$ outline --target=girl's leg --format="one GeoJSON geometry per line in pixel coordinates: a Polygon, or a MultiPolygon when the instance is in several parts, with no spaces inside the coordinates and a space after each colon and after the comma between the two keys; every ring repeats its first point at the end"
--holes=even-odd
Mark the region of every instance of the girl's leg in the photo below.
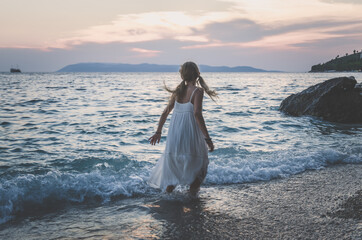
{"type": "Polygon", "coordinates": [[[169,193],[170,193],[174,190],[175,186],[173,185],[169,185],[168,187],[167,185],[166,192],[169,193]]]}
{"type": "Polygon", "coordinates": [[[194,195],[200,190],[201,180],[200,182],[199,178],[196,178],[192,184],[190,186],[190,193],[194,195]]]}

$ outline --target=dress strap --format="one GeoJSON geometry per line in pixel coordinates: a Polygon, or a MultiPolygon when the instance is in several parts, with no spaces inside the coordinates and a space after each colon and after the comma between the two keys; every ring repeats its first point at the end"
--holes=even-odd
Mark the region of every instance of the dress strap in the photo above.
{"type": "Polygon", "coordinates": [[[195,92],[198,88],[196,87],[193,91],[190,97],[190,99],[189,101],[190,103],[195,92]]]}

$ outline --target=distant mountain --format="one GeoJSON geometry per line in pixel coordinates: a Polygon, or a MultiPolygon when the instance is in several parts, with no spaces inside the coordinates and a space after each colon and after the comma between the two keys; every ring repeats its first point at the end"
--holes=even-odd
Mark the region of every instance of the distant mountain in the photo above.
{"type": "Polygon", "coordinates": [[[362,49],[361,52],[355,51],[353,52],[355,53],[348,55],[347,53],[344,57],[339,57],[339,55],[335,58],[325,63],[321,64],[313,65],[310,72],[324,72],[345,71],[362,71],[362,49]]]}
{"type": "MultiPolygon", "coordinates": [[[[78,63],[74,64],[68,65],[57,71],[58,72],[176,72],[180,69],[180,65],[167,65],[149,64],[145,63],[141,64],[133,64],[111,63],[78,63]]],[[[216,66],[200,65],[200,71],[205,72],[279,72],[277,71],[269,71],[246,66],[229,67],[225,66],[216,66]]]]}

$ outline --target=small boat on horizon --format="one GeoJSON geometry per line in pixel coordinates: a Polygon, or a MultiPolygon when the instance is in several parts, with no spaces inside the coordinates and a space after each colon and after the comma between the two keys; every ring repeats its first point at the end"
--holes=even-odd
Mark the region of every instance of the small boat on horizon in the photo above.
{"type": "Polygon", "coordinates": [[[18,67],[16,68],[11,67],[10,70],[11,73],[21,73],[21,71],[18,67]]]}

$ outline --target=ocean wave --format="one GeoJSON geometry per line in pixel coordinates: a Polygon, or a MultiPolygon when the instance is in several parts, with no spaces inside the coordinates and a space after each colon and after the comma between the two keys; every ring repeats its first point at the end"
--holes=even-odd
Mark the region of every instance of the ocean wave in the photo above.
{"type": "Polygon", "coordinates": [[[98,202],[103,203],[115,199],[149,194],[154,190],[146,185],[148,171],[143,170],[135,174],[121,175],[121,173],[103,174],[102,171],[95,171],[88,173],[63,173],[56,171],[52,171],[42,175],[26,174],[0,183],[0,224],[8,221],[15,216],[32,215],[64,207],[65,204],[92,202],[98,202]]]}
{"type": "Polygon", "coordinates": [[[308,152],[302,151],[298,152],[294,151],[281,151],[269,153],[240,154],[230,155],[230,148],[229,148],[219,150],[223,153],[217,155],[213,158],[211,158],[208,170],[208,174],[205,183],[208,184],[220,184],[247,183],[261,181],[268,181],[273,179],[282,178],[297,174],[309,170],[315,170],[323,168],[329,165],[342,164],[362,164],[362,155],[361,151],[357,151],[354,153],[345,153],[330,149],[308,152]]]}
{"type": "MultiPolygon", "coordinates": [[[[147,182],[152,166],[150,162],[142,162],[126,159],[121,161],[86,158],[75,160],[66,164],[69,168],[61,170],[53,170],[40,174],[22,174],[6,179],[0,180],[0,223],[4,223],[16,216],[27,216],[55,210],[63,207],[68,204],[93,203],[103,203],[124,198],[147,196],[159,193],[159,191],[148,186],[147,182]],[[82,170],[88,172],[78,172],[82,170]]],[[[225,184],[248,183],[283,178],[309,170],[321,169],[329,165],[351,163],[362,164],[362,156],[361,149],[351,149],[347,152],[342,152],[332,149],[310,152],[302,151],[298,152],[294,150],[273,152],[251,152],[235,147],[220,148],[210,155],[210,162],[207,176],[205,180],[205,185],[220,185],[225,184]]]]}

